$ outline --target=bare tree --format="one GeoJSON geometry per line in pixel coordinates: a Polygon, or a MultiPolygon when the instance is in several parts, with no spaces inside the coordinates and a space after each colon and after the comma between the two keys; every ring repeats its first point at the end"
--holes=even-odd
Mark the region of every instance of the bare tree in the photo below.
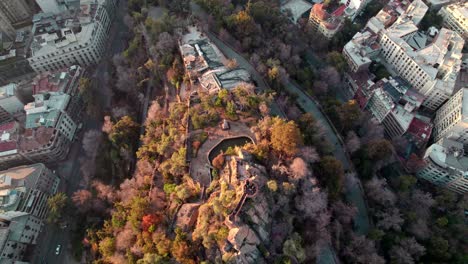
{"type": "Polygon", "coordinates": [[[376,177],[373,177],[370,181],[365,184],[366,190],[369,198],[373,201],[383,206],[387,206],[394,205],[397,199],[396,195],[388,188],[387,189],[387,184],[385,179],[380,179],[376,177]]]}
{"type": "Polygon", "coordinates": [[[320,159],[320,157],[317,151],[316,152],[316,148],[309,146],[305,146],[300,149],[300,155],[306,162],[310,163],[314,163],[319,161],[320,159]]]}
{"type": "Polygon", "coordinates": [[[131,225],[132,224],[127,223],[127,224],[122,231],[118,232],[115,236],[115,241],[116,249],[120,251],[124,252],[134,244],[136,239],[136,236],[131,225]]]}
{"type": "Polygon", "coordinates": [[[309,180],[304,181],[301,187],[301,194],[296,196],[295,201],[295,205],[298,210],[302,212],[304,217],[311,218],[315,218],[323,211],[327,209],[328,201],[327,194],[323,192],[317,187],[315,187],[312,179],[307,179],[309,180]]]}
{"type": "Polygon", "coordinates": [[[356,134],[355,132],[351,131],[349,132],[348,133],[346,139],[346,146],[347,150],[351,153],[353,153],[358,150],[361,146],[361,143],[359,138],[356,134]]]}
{"type": "Polygon", "coordinates": [[[78,210],[79,211],[83,213],[88,211],[91,209],[92,205],[92,195],[90,191],[86,190],[79,190],[75,192],[74,192],[71,199],[75,205],[78,210]]]}
{"type": "Polygon", "coordinates": [[[377,226],[385,230],[387,230],[392,229],[396,231],[400,231],[401,230],[401,226],[404,222],[404,220],[402,216],[397,208],[391,208],[382,212],[378,212],[376,215],[378,219],[377,226]]]}
{"type": "Polygon", "coordinates": [[[353,234],[349,243],[344,249],[343,255],[346,257],[349,263],[363,263],[384,264],[385,260],[377,254],[375,246],[374,241],[368,239],[364,236],[358,236],[353,234]]]}
{"type": "Polygon", "coordinates": [[[413,212],[415,212],[418,217],[424,219],[428,219],[430,215],[430,211],[431,207],[435,204],[435,201],[430,193],[425,193],[418,189],[416,189],[412,192],[410,202],[410,207],[413,212]]]}
{"type": "Polygon", "coordinates": [[[96,190],[98,198],[108,202],[111,204],[113,204],[116,200],[116,191],[112,186],[108,185],[96,180],[95,179],[92,183],[93,188],[96,190]]]}
{"type": "Polygon", "coordinates": [[[338,72],[334,67],[330,66],[329,66],[325,68],[321,70],[320,69],[320,74],[321,80],[325,81],[327,83],[331,86],[335,86],[339,84],[341,82],[341,78],[339,73],[338,72]]]}
{"type": "Polygon", "coordinates": [[[108,134],[112,131],[112,128],[114,124],[113,123],[110,116],[105,116],[104,118],[104,122],[102,127],[102,131],[108,134]]]}
{"type": "Polygon", "coordinates": [[[375,118],[371,117],[364,122],[362,131],[365,131],[365,135],[363,136],[361,140],[363,144],[366,144],[373,140],[377,140],[385,138],[384,137],[384,129],[382,125],[375,118]]]}
{"type": "Polygon", "coordinates": [[[391,258],[393,262],[400,264],[412,264],[422,256],[425,254],[425,247],[421,245],[416,241],[414,237],[409,238],[405,238],[401,240],[398,246],[397,245],[393,246],[390,252],[391,258]]]}
{"type": "Polygon", "coordinates": [[[311,175],[312,174],[308,165],[302,158],[298,157],[294,159],[290,166],[290,169],[292,177],[297,180],[302,179],[311,175]]]}
{"type": "Polygon", "coordinates": [[[353,220],[353,219],[357,212],[357,208],[346,204],[341,201],[336,201],[338,202],[333,203],[331,209],[333,213],[333,214],[341,224],[346,225],[350,224],[353,220]]]}

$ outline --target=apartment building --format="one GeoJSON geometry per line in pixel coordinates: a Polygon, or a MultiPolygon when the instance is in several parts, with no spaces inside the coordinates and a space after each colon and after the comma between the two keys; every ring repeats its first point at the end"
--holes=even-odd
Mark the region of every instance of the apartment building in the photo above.
{"type": "Polygon", "coordinates": [[[22,128],[19,123],[15,121],[11,121],[11,122],[0,125],[0,168],[6,169],[7,168],[24,164],[29,161],[23,156],[20,153],[18,145],[19,139],[23,129],[22,128]]]}
{"type": "MultiPolygon", "coordinates": [[[[365,107],[373,116],[377,121],[383,125],[385,133],[388,138],[405,137],[408,141],[408,153],[415,151],[419,151],[425,147],[431,135],[432,125],[429,118],[419,115],[417,111],[424,101],[424,97],[420,94],[410,88],[406,82],[400,78],[394,79],[383,79],[379,81],[367,91],[367,102],[365,107]]],[[[366,98],[360,98],[361,101],[365,100],[366,98]]]]}
{"type": "Polygon", "coordinates": [[[359,32],[353,36],[352,40],[347,43],[343,48],[343,54],[348,64],[351,71],[355,72],[367,70],[372,61],[376,59],[380,52],[380,45],[377,40],[378,35],[369,31],[364,31],[363,33],[359,32]]]}
{"type": "Polygon", "coordinates": [[[30,47],[31,55],[28,59],[31,66],[35,72],[39,73],[56,70],[74,65],[87,66],[98,63],[105,51],[106,43],[116,5],[116,0],[89,0],[85,1],[81,1],[78,9],[70,9],[58,14],[48,13],[40,13],[35,15],[33,19],[34,24],[33,29],[34,39],[30,47]]]}
{"type": "Polygon", "coordinates": [[[0,213],[0,263],[22,264],[30,262],[25,262],[26,255],[32,246],[36,245],[38,236],[42,228],[43,224],[41,220],[29,214],[22,212],[11,211],[11,212],[0,213]]]}
{"type": "Polygon", "coordinates": [[[446,138],[444,138],[429,147],[424,156],[425,165],[416,175],[420,178],[424,179],[436,185],[449,189],[458,193],[468,193],[468,158],[464,152],[464,147],[462,143],[446,138]]]}
{"type": "Polygon", "coordinates": [[[11,83],[0,87],[0,124],[2,124],[10,122],[23,113],[24,104],[20,98],[18,94],[18,90],[17,84],[11,83]]]}
{"type": "Polygon", "coordinates": [[[8,21],[11,25],[15,26],[19,25],[23,23],[28,23],[33,15],[33,11],[32,9],[25,0],[2,0],[0,3],[0,21],[8,21]]]}
{"type": "Polygon", "coordinates": [[[45,220],[47,216],[47,199],[56,194],[59,187],[60,179],[42,163],[37,163],[37,164],[14,167],[0,172],[0,212],[19,211],[30,214],[40,219],[45,220]]]}
{"type": "Polygon", "coordinates": [[[35,162],[39,162],[50,163],[62,160],[66,157],[77,130],[83,107],[82,99],[80,97],[78,91],[79,80],[84,73],[81,67],[77,66],[73,66],[57,71],[44,73],[35,77],[30,84],[34,101],[24,106],[25,116],[25,123],[13,132],[9,131],[10,127],[6,127],[2,133],[0,125],[0,133],[6,134],[0,143],[0,168],[5,168],[35,162]],[[1,146],[2,141],[4,146],[3,152],[1,146]]]}
{"type": "Polygon", "coordinates": [[[347,5],[342,4],[334,6],[327,6],[322,3],[317,3],[312,7],[309,18],[309,23],[312,29],[313,30],[321,34],[328,39],[330,39],[340,30],[343,25],[345,17],[344,14],[347,5]]]}
{"type": "MultiPolygon", "coordinates": [[[[12,42],[4,42],[3,48],[0,48],[0,85],[5,85],[11,82],[21,76],[22,76],[34,73],[28,62],[26,58],[29,47],[29,43],[31,42],[32,34],[27,30],[18,30],[12,32],[12,36],[8,39],[12,42]]],[[[0,31],[3,24],[0,16],[0,31]]]]}
{"type": "Polygon", "coordinates": [[[461,143],[468,146],[468,88],[463,88],[465,89],[461,89],[450,98],[436,113],[434,120],[434,141],[438,141],[444,138],[450,138],[450,139],[461,143]]]}
{"type": "Polygon", "coordinates": [[[0,15],[0,32],[1,36],[0,41],[0,47],[3,43],[3,41],[5,41],[8,39],[12,40],[15,36],[15,29],[7,18],[0,15]]]}
{"type": "Polygon", "coordinates": [[[444,21],[443,26],[452,30],[456,32],[466,40],[468,40],[468,2],[464,1],[461,1],[442,7],[439,13],[443,18],[444,21]]]}
{"type": "Polygon", "coordinates": [[[456,32],[443,28],[440,31],[434,39],[429,40],[427,35],[418,32],[417,26],[429,8],[420,0],[415,0],[409,6],[403,14],[399,16],[395,23],[388,28],[380,31],[380,43],[382,47],[382,56],[394,69],[399,75],[405,79],[418,91],[424,95],[426,99],[423,105],[431,110],[435,110],[452,95],[461,64],[462,49],[464,44],[463,40],[456,32]]]}

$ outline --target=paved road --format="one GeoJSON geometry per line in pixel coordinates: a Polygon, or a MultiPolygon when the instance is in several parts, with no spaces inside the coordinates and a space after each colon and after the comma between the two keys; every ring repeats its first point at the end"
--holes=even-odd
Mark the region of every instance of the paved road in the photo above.
{"type": "MultiPolygon", "coordinates": [[[[325,135],[327,139],[334,147],[333,156],[342,162],[344,170],[355,171],[345,151],[342,140],[330,122],[320,109],[319,104],[311,97],[305,93],[303,91],[298,85],[290,81],[286,86],[286,89],[290,92],[298,95],[297,103],[306,111],[313,114],[315,118],[321,122],[326,131],[325,135]]],[[[355,224],[355,231],[360,234],[366,234],[369,230],[369,226],[368,213],[364,198],[363,192],[361,188],[361,184],[359,180],[355,181],[347,181],[351,183],[346,190],[346,200],[358,208],[358,212],[354,220],[355,224]]]]}
{"type": "MultiPolygon", "coordinates": [[[[79,263],[72,257],[71,239],[72,239],[70,230],[80,223],[75,223],[75,219],[67,218],[64,221],[68,222],[68,228],[64,230],[60,229],[57,225],[47,225],[41,235],[36,252],[31,263],[45,263],[50,264],[79,263]],[[62,247],[61,253],[57,256],[55,253],[56,248],[59,243],[62,247]]],[[[103,88],[98,90],[99,101],[102,103],[104,109],[110,105],[111,101],[110,90],[104,88],[107,84],[106,75],[110,76],[111,59],[113,55],[120,53],[124,50],[128,33],[128,29],[123,22],[123,18],[127,12],[127,5],[125,0],[121,0],[118,9],[114,23],[110,31],[107,52],[103,59],[95,68],[93,78],[96,82],[96,87],[103,88]]],[[[64,191],[69,197],[80,188],[81,175],[80,170],[79,157],[84,155],[81,145],[81,138],[79,137],[72,146],[67,160],[58,164],[55,168],[57,174],[61,177],[63,185],[61,191],[64,191]]],[[[102,121],[89,118],[86,118],[83,122],[82,132],[91,129],[100,129],[102,121]]],[[[93,68],[87,70],[93,70],[93,68]]]]}

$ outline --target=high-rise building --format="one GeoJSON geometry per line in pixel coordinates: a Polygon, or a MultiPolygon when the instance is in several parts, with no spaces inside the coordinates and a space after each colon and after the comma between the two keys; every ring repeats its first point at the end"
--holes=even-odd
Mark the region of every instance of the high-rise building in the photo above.
{"type": "Polygon", "coordinates": [[[47,199],[56,194],[59,186],[60,180],[58,176],[56,175],[42,163],[37,163],[37,164],[21,166],[8,169],[9,170],[0,171],[0,212],[17,211],[25,212],[41,219],[45,220],[48,212],[47,199]]]}
{"type": "Polygon", "coordinates": [[[468,2],[464,1],[459,2],[455,3],[442,7],[439,13],[443,18],[444,22],[444,26],[456,32],[466,40],[468,40],[468,2]]]}
{"type": "Polygon", "coordinates": [[[13,25],[19,25],[26,22],[29,22],[33,15],[33,11],[31,7],[27,4],[25,0],[0,0],[0,21],[9,21],[13,25]]]}
{"type": "Polygon", "coordinates": [[[338,5],[335,7],[327,6],[322,3],[317,3],[312,7],[309,18],[309,23],[314,31],[318,32],[324,36],[328,39],[331,39],[341,28],[344,22],[345,17],[344,14],[346,7],[344,4],[338,5]]]}
{"type": "Polygon", "coordinates": [[[107,39],[113,17],[113,10],[115,10],[115,0],[102,0],[100,1],[81,1],[79,7],[79,11],[72,10],[68,10],[56,15],[51,13],[40,13],[35,15],[33,19],[34,24],[33,29],[34,39],[30,47],[31,55],[28,60],[34,71],[38,73],[61,69],[73,65],[87,66],[97,64],[104,53],[107,39]]]}
{"type": "Polygon", "coordinates": [[[440,31],[434,39],[429,40],[427,36],[419,32],[417,26],[424,16],[428,8],[421,0],[415,0],[390,28],[385,29],[380,32],[381,36],[380,43],[382,47],[382,55],[388,64],[392,65],[394,69],[398,74],[409,82],[415,89],[426,97],[426,99],[423,105],[431,110],[435,110],[453,94],[455,84],[461,65],[462,52],[464,41],[456,32],[443,28],[440,31]]]}
{"type": "Polygon", "coordinates": [[[4,169],[12,166],[16,166],[35,162],[52,163],[65,159],[78,128],[80,118],[83,107],[82,101],[77,91],[79,80],[84,71],[78,66],[71,66],[70,68],[50,73],[45,73],[38,76],[34,79],[31,85],[34,101],[25,105],[26,118],[24,127],[13,130],[13,125],[0,126],[0,133],[5,134],[0,139],[0,168],[4,169]]]}
{"type": "Polygon", "coordinates": [[[23,212],[11,211],[0,214],[0,263],[9,263],[13,264],[18,263],[29,263],[24,261],[27,253],[30,249],[30,247],[36,244],[38,236],[43,226],[43,224],[41,220],[33,216],[23,212]]]}
{"type": "Polygon", "coordinates": [[[417,176],[434,184],[454,191],[460,193],[468,193],[468,157],[464,155],[464,148],[463,144],[447,138],[444,138],[439,141],[428,148],[424,156],[424,167],[417,172],[417,176]]]}
{"type": "Polygon", "coordinates": [[[0,87],[0,124],[5,124],[3,123],[11,122],[14,118],[23,113],[24,103],[20,99],[17,92],[17,85],[13,83],[8,84],[8,85],[0,87]]]}
{"type": "Polygon", "coordinates": [[[3,49],[3,42],[8,39],[12,41],[15,37],[15,29],[7,19],[1,16],[0,17],[0,35],[1,33],[0,40],[0,50],[3,49]]]}
{"type": "Polygon", "coordinates": [[[439,141],[443,138],[449,138],[456,141],[468,146],[468,88],[463,88],[465,89],[461,89],[455,94],[437,111],[434,120],[434,131],[433,133],[435,141],[439,141]]]}

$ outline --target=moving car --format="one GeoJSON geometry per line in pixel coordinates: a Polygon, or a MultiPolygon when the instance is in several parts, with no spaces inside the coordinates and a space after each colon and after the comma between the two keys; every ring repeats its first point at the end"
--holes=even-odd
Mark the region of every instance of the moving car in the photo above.
{"type": "Polygon", "coordinates": [[[61,244],[57,245],[55,254],[58,255],[60,254],[61,249],[61,245],[59,245],[61,244]]]}

